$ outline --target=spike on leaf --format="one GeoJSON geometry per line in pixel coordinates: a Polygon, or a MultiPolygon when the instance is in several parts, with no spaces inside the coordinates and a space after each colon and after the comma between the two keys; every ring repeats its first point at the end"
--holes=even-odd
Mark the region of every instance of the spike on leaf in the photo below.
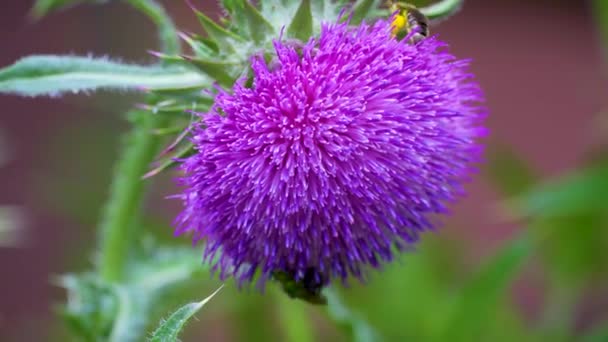
{"type": "Polygon", "coordinates": [[[183,58],[217,81],[220,85],[230,87],[234,83],[234,79],[227,70],[235,66],[235,64],[214,60],[184,56],[183,58]]]}
{"type": "Polygon", "coordinates": [[[245,40],[243,38],[227,30],[215,22],[210,18],[203,13],[193,8],[196,15],[204,29],[212,40],[223,43],[219,45],[227,46],[229,49],[234,50],[233,44],[236,42],[242,42],[245,40]]]}
{"type": "Polygon", "coordinates": [[[176,159],[184,158],[194,153],[194,148],[192,143],[189,143],[179,150],[167,160],[163,161],[160,165],[153,169],[148,172],[142,176],[142,179],[146,179],[154,176],[168,169],[177,163],[176,159]]]}

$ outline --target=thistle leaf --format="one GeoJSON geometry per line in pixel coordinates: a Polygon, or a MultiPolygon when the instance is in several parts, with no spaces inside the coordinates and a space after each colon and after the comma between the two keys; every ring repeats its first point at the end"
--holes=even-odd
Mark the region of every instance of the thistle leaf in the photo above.
{"type": "Polygon", "coordinates": [[[195,9],[194,10],[196,15],[204,29],[212,40],[218,43],[219,47],[220,46],[226,47],[229,51],[235,51],[235,44],[240,42],[241,43],[245,41],[242,37],[239,36],[234,33],[227,30],[215,22],[210,18],[203,13],[195,9]]]}
{"type": "Polygon", "coordinates": [[[37,0],[32,8],[31,13],[34,18],[41,18],[46,15],[54,11],[60,10],[77,4],[86,2],[93,3],[101,3],[109,1],[107,0],[37,0]]]}
{"type": "Polygon", "coordinates": [[[186,157],[193,154],[194,152],[193,144],[189,142],[186,146],[183,147],[179,150],[173,155],[169,158],[163,162],[157,167],[148,172],[142,177],[143,179],[155,176],[163,171],[168,169],[177,163],[175,159],[185,158],[186,157]]]}
{"type": "Polygon", "coordinates": [[[371,10],[379,6],[379,0],[358,0],[355,4],[353,8],[352,15],[351,24],[357,24],[361,23],[371,10]]]}
{"type": "Polygon", "coordinates": [[[209,39],[202,37],[194,35],[190,36],[183,33],[180,34],[181,39],[185,41],[189,46],[195,54],[196,56],[206,58],[212,58],[213,56],[217,56],[219,52],[219,48],[215,42],[209,39]]]}
{"type": "Polygon", "coordinates": [[[244,6],[242,10],[244,17],[247,21],[249,32],[253,40],[258,43],[264,42],[267,36],[274,32],[274,28],[249,1],[244,1],[244,6]]]}
{"type": "Polygon", "coordinates": [[[154,53],[155,56],[166,62],[176,63],[180,63],[186,66],[194,66],[198,69],[223,86],[230,87],[234,83],[235,78],[231,76],[231,69],[235,69],[240,64],[200,57],[166,55],[159,53],[154,53]]]}
{"type": "Polygon", "coordinates": [[[304,42],[308,41],[312,35],[313,31],[313,20],[312,16],[310,0],[302,0],[297,10],[287,31],[288,35],[292,37],[296,38],[304,42]]]}
{"type": "Polygon", "coordinates": [[[235,82],[235,78],[230,75],[230,69],[233,69],[238,66],[238,64],[215,60],[200,58],[195,58],[184,56],[183,58],[185,59],[223,86],[230,87],[235,82]]]}
{"type": "Polygon", "coordinates": [[[220,291],[222,287],[220,287],[208,297],[199,302],[190,303],[182,307],[169,316],[164,322],[161,322],[160,326],[154,332],[150,340],[152,342],[172,342],[178,340],[178,335],[181,331],[189,319],[196,313],[210,300],[220,291]]]}
{"type": "Polygon", "coordinates": [[[201,88],[207,86],[211,83],[208,78],[194,71],[175,67],[145,66],[131,65],[114,62],[104,58],[99,58],[67,56],[32,56],[21,59],[11,66],[0,70],[0,93],[6,93],[27,96],[55,96],[69,92],[74,93],[102,89],[118,89],[122,90],[137,89],[175,88],[196,86],[201,88]]]}

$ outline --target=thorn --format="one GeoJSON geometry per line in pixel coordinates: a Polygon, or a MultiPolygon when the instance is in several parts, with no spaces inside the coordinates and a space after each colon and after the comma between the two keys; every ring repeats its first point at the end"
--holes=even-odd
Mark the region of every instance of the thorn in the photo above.
{"type": "Polygon", "coordinates": [[[194,11],[196,12],[200,12],[194,5],[191,0],[185,0],[185,1],[190,8],[194,11]]]}
{"type": "Polygon", "coordinates": [[[182,31],[178,32],[178,36],[183,40],[185,41],[189,41],[192,40],[192,39],[190,35],[184,32],[180,32],[182,31]]]}
{"type": "Polygon", "coordinates": [[[158,58],[162,58],[166,57],[166,55],[158,51],[151,50],[147,50],[148,53],[158,58]]]}
{"type": "Polygon", "coordinates": [[[189,125],[176,139],[176,140],[172,143],[165,149],[161,152],[160,156],[163,156],[170,152],[174,150],[177,145],[185,138],[190,131],[190,127],[189,125]]]}
{"type": "Polygon", "coordinates": [[[151,88],[149,88],[145,86],[136,86],[135,89],[137,89],[137,90],[142,92],[147,93],[151,92],[151,88]]]}
{"type": "Polygon", "coordinates": [[[156,175],[160,172],[160,168],[156,168],[148,172],[141,177],[142,180],[144,180],[156,175]]]}

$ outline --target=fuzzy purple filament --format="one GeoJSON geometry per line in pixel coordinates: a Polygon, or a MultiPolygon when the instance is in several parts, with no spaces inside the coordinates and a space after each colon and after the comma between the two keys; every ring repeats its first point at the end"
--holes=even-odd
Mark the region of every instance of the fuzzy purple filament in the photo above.
{"type": "Polygon", "coordinates": [[[446,205],[462,194],[462,185],[479,159],[481,147],[475,140],[486,133],[481,123],[485,113],[481,91],[468,69],[468,61],[458,60],[446,51],[446,45],[433,36],[414,45],[392,38],[390,22],[381,20],[372,25],[325,24],[319,37],[299,47],[280,41],[275,42],[276,59],[268,65],[261,56],[252,58],[253,85],[247,88],[242,80],[229,92],[220,91],[209,113],[200,114],[201,121],[193,126],[193,140],[197,153],[182,163],[184,212],[179,216],[177,233],[193,232],[195,241],[206,239],[205,257],[220,271],[221,277],[234,276],[241,284],[252,280],[256,273],[266,280],[273,271],[287,271],[302,280],[307,269],[314,269],[325,284],[335,277],[345,281],[351,276],[363,279],[369,266],[375,268],[393,259],[395,253],[416,242],[421,232],[432,229],[430,215],[446,212],[446,205]]]}

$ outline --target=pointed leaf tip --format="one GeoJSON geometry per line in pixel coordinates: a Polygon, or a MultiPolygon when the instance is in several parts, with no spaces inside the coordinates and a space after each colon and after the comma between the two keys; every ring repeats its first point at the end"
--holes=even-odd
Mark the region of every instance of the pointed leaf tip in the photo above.
{"type": "Polygon", "coordinates": [[[273,27],[262,15],[249,1],[244,1],[243,14],[246,19],[248,24],[249,32],[253,40],[257,42],[263,42],[265,37],[274,30],[273,27]]]}
{"type": "Polygon", "coordinates": [[[235,80],[230,74],[230,69],[236,66],[234,65],[236,64],[215,60],[186,56],[181,57],[217,81],[220,85],[228,87],[232,86],[235,80]]]}
{"type": "Polygon", "coordinates": [[[152,335],[150,341],[153,342],[168,342],[177,341],[179,334],[189,319],[196,313],[212,298],[225,286],[223,285],[206,298],[199,302],[194,302],[183,306],[172,314],[163,322],[160,325],[152,335]]]}
{"type": "Polygon", "coordinates": [[[310,0],[302,0],[297,10],[287,31],[288,35],[292,37],[296,38],[304,42],[308,41],[312,35],[312,25],[313,21],[311,9],[311,5],[310,0]]]}
{"type": "Polygon", "coordinates": [[[193,11],[194,11],[199,21],[210,38],[216,42],[220,42],[229,49],[234,49],[234,43],[244,41],[244,39],[238,35],[234,33],[229,31],[214,21],[209,17],[202,12],[197,10],[193,6],[193,11]]]}

